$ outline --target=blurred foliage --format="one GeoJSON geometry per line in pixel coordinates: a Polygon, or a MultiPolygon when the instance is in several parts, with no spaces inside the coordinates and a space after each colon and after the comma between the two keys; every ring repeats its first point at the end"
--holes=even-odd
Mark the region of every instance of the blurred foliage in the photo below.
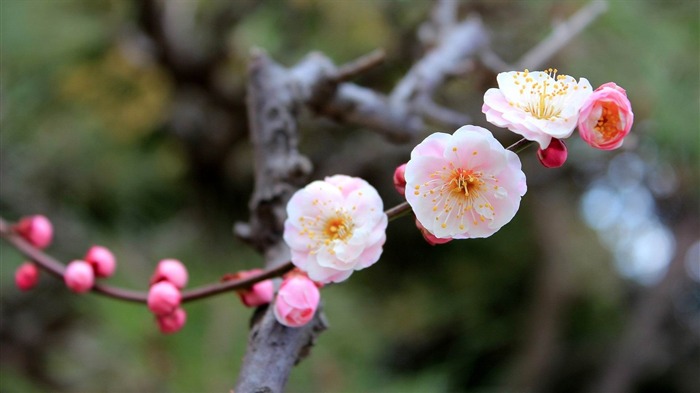
{"type": "MultiPolygon", "coordinates": [[[[194,151],[206,151],[205,137],[176,131],[210,101],[233,101],[223,112],[244,118],[245,65],[250,48],[262,47],[283,65],[291,65],[313,50],[323,51],[339,65],[379,47],[387,51],[387,63],[357,81],[386,93],[423,52],[415,36],[431,10],[430,1],[346,0],[234,1],[244,14],[226,33],[228,56],[209,85],[198,85],[167,68],[157,53],[158,42],[143,34],[138,1],[42,0],[1,0],[0,5],[0,215],[11,220],[30,213],[45,213],[58,229],[50,253],[63,261],[79,258],[92,243],[110,247],[120,260],[115,285],[143,289],[158,259],[169,257],[181,258],[191,271],[191,286],[214,281],[225,273],[258,266],[263,259],[232,236],[231,223],[247,219],[247,203],[252,187],[252,162],[244,125],[238,122],[214,173],[194,151]],[[203,98],[213,84],[224,90],[211,100],[203,98]]],[[[571,232],[549,241],[567,248],[567,304],[558,321],[558,348],[544,391],[582,392],[602,370],[642,288],[617,276],[608,254],[591,231],[576,217],[577,201],[591,168],[610,158],[594,155],[577,163],[585,170],[546,172],[531,156],[523,159],[531,187],[515,220],[493,237],[433,247],[425,244],[407,217],[390,225],[384,256],[378,265],[322,292],[331,329],[321,335],[312,355],[293,370],[289,392],[351,392],[502,391],[513,385],[535,316],[545,244],[533,229],[536,220],[546,220],[534,204],[539,192],[556,193],[571,209],[551,212],[569,219],[571,232]]],[[[21,294],[13,287],[13,271],[23,260],[17,252],[0,242],[2,314],[0,322],[0,390],[8,392],[78,391],[151,392],[194,392],[227,391],[233,386],[245,348],[250,313],[230,294],[187,305],[188,321],[184,331],[172,336],[161,336],[146,308],[99,297],[70,295],[58,281],[43,276],[38,290],[21,294]]],[[[609,11],[559,53],[551,64],[570,75],[585,76],[596,86],[611,80],[626,88],[635,109],[635,127],[626,147],[651,150],[677,170],[681,186],[669,200],[699,201],[699,3],[695,1],[619,1],[611,1],[609,11]]],[[[407,158],[412,146],[393,147],[373,134],[306,119],[302,148],[314,161],[318,178],[340,165],[350,174],[366,176],[389,204],[400,201],[389,181],[394,166],[407,158]],[[360,143],[398,157],[358,167],[351,157],[360,143]]],[[[478,11],[493,35],[493,50],[512,62],[549,33],[552,22],[566,18],[586,3],[579,1],[478,1],[461,2],[461,14],[478,11]]],[[[663,340],[690,336],[693,350],[673,356],[635,385],[635,391],[690,392],[699,385],[687,374],[699,361],[697,337],[678,326],[665,330],[663,340]]],[[[492,72],[477,66],[472,76],[449,83],[439,94],[439,102],[470,114],[477,124],[485,125],[480,109],[483,90],[495,84],[492,72]]],[[[192,23],[206,29],[206,18],[226,7],[227,1],[191,0],[192,23]]],[[[679,215],[698,213],[683,203],[679,215]]]]}

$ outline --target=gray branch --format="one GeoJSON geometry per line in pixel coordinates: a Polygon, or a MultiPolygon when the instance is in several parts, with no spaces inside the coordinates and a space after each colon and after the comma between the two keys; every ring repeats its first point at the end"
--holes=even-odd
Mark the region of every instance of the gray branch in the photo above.
{"type": "MultiPolygon", "coordinates": [[[[399,82],[390,95],[390,104],[392,108],[401,108],[406,114],[429,115],[435,107],[425,107],[420,104],[433,102],[432,98],[435,92],[449,77],[463,73],[471,59],[475,58],[489,43],[489,39],[480,18],[474,15],[455,25],[450,29],[442,32],[438,45],[432,49],[412,67],[403,79],[399,82]]],[[[433,117],[439,117],[444,116],[444,111],[439,111],[437,116],[433,113],[433,117]]],[[[443,2],[439,4],[450,4],[450,2],[443,2]]]]}

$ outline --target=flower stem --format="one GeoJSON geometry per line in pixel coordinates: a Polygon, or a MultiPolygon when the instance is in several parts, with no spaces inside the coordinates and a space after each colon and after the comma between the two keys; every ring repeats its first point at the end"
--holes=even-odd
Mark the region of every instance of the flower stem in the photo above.
{"type": "Polygon", "coordinates": [[[385,213],[387,214],[389,221],[392,221],[403,216],[407,214],[412,210],[408,202],[403,202],[395,206],[386,210],[385,213]]]}
{"type": "Polygon", "coordinates": [[[508,150],[510,150],[517,154],[518,154],[526,149],[530,146],[534,144],[535,144],[535,142],[523,138],[516,142],[506,148],[508,150]]]}

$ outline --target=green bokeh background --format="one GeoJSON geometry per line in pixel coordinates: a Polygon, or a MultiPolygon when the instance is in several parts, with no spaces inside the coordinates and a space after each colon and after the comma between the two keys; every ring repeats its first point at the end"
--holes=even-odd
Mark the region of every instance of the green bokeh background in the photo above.
{"type": "MultiPolygon", "coordinates": [[[[261,266],[262,258],[232,235],[232,223],[248,219],[247,202],[253,187],[251,151],[246,132],[244,100],[246,62],[251,47],[263,47],[275,60],[289,67],[315,49],[341,64],[380,47],[388,53],[386,63],[355,82],[387,93],[422,53],[415,35],[433,6],[429,1],[341,0],[245,1],[179,0],[197,31],[209,29],[206,19],[229,8],[238,15],[218,44],[230,54],[217,70],[215,83],[227,92],[225,144],[207,133],[218,121],[191,128],[174,113],[195,107],[209,95],[202,86],[187,86],[152,54],[155,43],[144,36],[137,1],[41,0],[0,0],[0,214],[9,221],[38,212],[51,218],[57,231],[49,252],[63,262],[80,258],[92,243],[112,248],[120,263],[112,284],[145,290],[157,260],[171,256],[186,262],[193,286],[218,280],[225,273],[261,266]]],[[[523,350],[536,317],[545,250],[554,242],[566,250],[567,298],[556,320],[556,352],[535,391],[588,391],[603,371],[640,298],[654,289],[618,276],[610,254],[578,215],[580,195],[614,154],[574,157],[583,145],[573,140],[567,169],[547,171],[529,154],[522,158],[531,186],[515,219],[493,237],[432,247],[424,243],[408,218],[391,223],[384,254],[379,263],[342,284],[323,288],[322,295],[330,329],[322,334],[312,352],[291,374],[289,392],[518,392],[523,350]],[[536,223],[549,220],[541,201],[556,201],[550,213],[567,223],[568,231],[543,242],[536,223]]],[[[228,392],[234,384],[245,347],[251,313],[231,293],[186,305],[188,323],[177,335],[161,336],[147,308],[92,295],[74,296],[58,281],[44,275],[37,289],[22,294],[13,286],[13,272],[24,258],[1,242],[0,390],[6,392],[228,392]]],[[[588,78],[594,87],[612,80],[626,88],[635,110],[635,128],[625,148],[674,169],[679,187],[659,201],[660,215],[671,228],[685,216],[698,214],[700,2],[694,1],[625,1],[610,1],[609,10],[551,60],[564,73],[588,78]]],[[[332,125],[305,115],[301,123],[302,149],[315,163],[314,179],[329,175],[330,168],[344,168],[347,174],[367,177],[390,206],[401,201],[391,187],[392,168],[406,160],[412,146],[395,146],[366,130],[332,125]],[[388,158],[359,166],[347,157],[367,146],[386,150],[388,158]]],[[[586,3],[578,1],[482,1],[460,2],[460,15],[478,11],[492,34],[493,51],[512,62],[548,34],[554,21],[565,19],[586,3]]],[[[700,356],[698,283],[687,279],[682,297],[692,299],[690,318],[671,314],[658,330],[658,341],[680,343],[633,380],[632,392],[690,392],[700,388],[697,376],[700,356]]],[[[480,110],[483,91],[495,84],[494,74],[478,64],[471,75],[448,83],[435,99],[473,117],[475,124],[487,126],[480,110]]],[[[506,143],[511,137],[502,131],[496,135],[506,143]]],[[[452,131],[433,123],[430,130],[452,131]]]]}

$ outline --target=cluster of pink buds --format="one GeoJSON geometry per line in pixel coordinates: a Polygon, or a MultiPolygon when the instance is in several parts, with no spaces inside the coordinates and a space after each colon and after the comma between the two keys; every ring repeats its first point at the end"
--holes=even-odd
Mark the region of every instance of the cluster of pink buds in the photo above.
{"type": "MultiPolygon", "coordinates": [[[[36,248],[43,249],[47,247],[51,243],[53,236],[53,227],[49,219],[42,215],[35,215],[24,217],[12,228],[17,234],[36,248]]],[[[15,273],[15,281],[16,285],[20,290],[25,291],[32,289],[37,285],[39,278],[39,269],[33,262],[27,261],[18,267],[15,273]]]]}
{"type": "MultiPolygon", "coordinates": [[[[82,260],[75,260],[68,264],[64,273],[64,280],[66,284],[73,292],[82,293],[89,291],[93,286],[96,277],[100,278],[109,277],[115,272],[116,262],[114,255],[106,248],[101,246],[92,246],[82,260]]],[[[42,215],[33,215],[21,219],[13,228],[16,233],[36,248],[44,249],[51,243],[53,236],[53,227],[49,219],[42,215]]],[[[24,291],[29,290],[37,285],[39,277],[39,268],[34,262],[25,262],[16,269],[15,278],[16,287],[24,291]]]]}
{"type": "Polygon", "coordinates": [[[64,281],[70,290],[76,293],[84,293],[90,291],[94,284],[96,278],[105,278],[110,276],[114,273],[116,266],[116,259],[110,250],[102,246],[95,245],[90,248],[82,260],[74,260],[68,264],[64,273],[64,281]]]}
{"type": "Polygon", "coordinates": [[[278,292],[273,311],[276,318],[279,323],[288,327],[300,327],[306,325],[314,317],[320,301],[320,293],[319,289],[321,285],[313,281],[302,271],[296,269],[285,276],[278,292]]]}
{"type": "MultiPolygon", "coordinates": [[[[272,280],[268,279],[256,283],[249,288],[237,290],[237,294],[243,304],[247,307],[255,307],[271,303],[274,296],[274,285],[272,280]]],[[[263,272],[263,269],[253,269],[251,270],[241,271],[234,274],[228,274],[223,277],[221,281],[240,280],[255,276],[263,272]]]]}
{"type": "Polygon", "coordinates": [[[186,269],[180,261],[175,259],[165,259],[160,261],[151,280],[151,286],[148,294],[147,301],[148,308],[156,317],[157,323],[161,332],[165,334],[170,334],[179,331],[184,325],[186,321],[186,312],[180,307],[182,298],[181,291],[185,286],[188,280],[188,274],[186,269]]]}

